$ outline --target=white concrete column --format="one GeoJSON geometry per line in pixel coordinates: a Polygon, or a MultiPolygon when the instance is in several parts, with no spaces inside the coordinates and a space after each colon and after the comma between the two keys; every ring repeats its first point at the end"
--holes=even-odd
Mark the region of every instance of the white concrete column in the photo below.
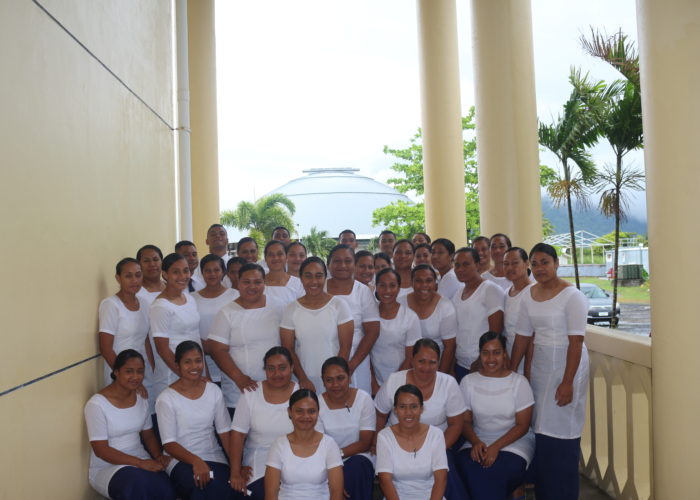
{"type": "Polygon", "coordinates": [[[478,166],[481,232],[488,236],[497,232],[508,233],[514,245],[528,249],[542,238],[536,101],[534,79],[534,62],[530,0],[472,0],[472,38],[475,93],[477,155],[478,166]]]}
{"type": "Polygon", "coordinates": [[[432,238],[447,237],[459,247],[466,243],[463,140],[462,135],[456,9],[455,0],[417,0],[421,95],[426,229],[432,238]]]}
{"type": "Polygon", "coordinates": [[[215,0],[197,0],[188,2],[189,63],[191,137],[192,220],[194,243],[202,250],[206,249],[205,240],[208,226],[219,221],[218,133],[217,128],[215,16],[215,0]]]}
{"type": "Polygon", "coordinates": [[[700,351],[700,312],[695,274],[700,237],[697,214],[700,179],[697,144],[700,133],[700,96],[698,92],[700,69],[697,60],[700,53],[700,4],[695,0],[637,0],[637,9],[641,80],[650,254],[652,333],[653,489],[656,500],[698,497],[697,466],[700,461],[700,429],[697,422],[700,411],[700,371],[698,359],[700,351]]]}

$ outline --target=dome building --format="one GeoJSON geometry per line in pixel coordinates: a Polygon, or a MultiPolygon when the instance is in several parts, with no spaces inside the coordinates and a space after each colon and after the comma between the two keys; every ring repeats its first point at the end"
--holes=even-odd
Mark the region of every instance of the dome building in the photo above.
{"type": "Polygon", "coordinates": [[[358,175],[359,168],[315,168],[303,171],[306,175],[293,180],[267,194],[281,193],[287,196],[295,205],[296,211],[293,217],[299,237],[309,235],[312,225],[319,230],[327,230],[330,237],[336,237],[343,229],[352,229],[356,234],[358,239],[368,239],[377,235],[382,228],[372,228],[372,214],[374,210],[400,200],[411,201],[408,197],[388,186],[369,177],[358,175]]]}

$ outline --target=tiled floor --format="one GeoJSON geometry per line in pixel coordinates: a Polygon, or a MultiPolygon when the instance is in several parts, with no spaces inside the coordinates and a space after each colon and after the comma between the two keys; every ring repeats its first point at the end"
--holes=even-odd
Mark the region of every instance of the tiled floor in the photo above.
{"type": "MultiPolygon", "coordinates": [[[[611,500],[611,497],[601,490],[596,487],[590,480],[580,475],[580,485],[579,500],[611,500]]],[[[528,490],[527,495],[527,500],[537,500],[533,490],[528,490]]]]}

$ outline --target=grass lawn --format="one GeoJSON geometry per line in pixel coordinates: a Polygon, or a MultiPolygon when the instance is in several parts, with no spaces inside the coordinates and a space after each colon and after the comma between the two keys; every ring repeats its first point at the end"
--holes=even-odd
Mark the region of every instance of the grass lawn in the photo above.
{"type": "MultiPolygon", "coordinates": [[[[618,286],[618,302],[623,303],[643,303],[647,304],[650,302],[649,285],[649,280],[642,285],[634,287],[628,287],[618,286]]],[[[596,284],[597,285],[604,290],[608,291],[612,297],[612,281],[604,278],[591,278],[585,277],[580,279],[581,282],[596,284]]],[[[576,280],[573,278],[563,278],[573,282],[576,280]]]]}

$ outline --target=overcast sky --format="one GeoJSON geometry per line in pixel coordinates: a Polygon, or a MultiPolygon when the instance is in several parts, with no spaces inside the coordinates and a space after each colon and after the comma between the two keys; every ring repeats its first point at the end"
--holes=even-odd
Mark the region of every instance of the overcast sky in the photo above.
{"type": "MultiPolygon", "coordinates": [[[[252,201],[301,174],[303,169],[325,167],[353,167],[382,182],[392,175],[392,159],[382,153],[383,146],[406,147],[420,124],[416,9],[414,0],[218,0],[216,4],[220,190],[221,209],[233,209],[241,199],[252,201]]],[[[569,66],[576,65],[591,73],[592,78],[610,80],[621,77],[611,67],[584,54],[577,39],[592,26],[612,33],[620,28],[636,41],[635,0],[532,0],[537,102],[538,117],[547,123],[559,113],[572,88],[568,85],[569,66]]],[[[462,114],[466,113],[474,101],[469,0],[457,0],[460,56],[462,114]]],[[[599,165],[614,162],[607,144],[602,143],[593,152],[599,165]]],[[[633,210],[638,213],[646,209],[643,194],[635,200],[633,210]]],[[[541,152],[541,162],[554,167],[556,158],[541,152]]],[[[642,153],[627,155],[639,167],[644,166],[642,153]]]]}

